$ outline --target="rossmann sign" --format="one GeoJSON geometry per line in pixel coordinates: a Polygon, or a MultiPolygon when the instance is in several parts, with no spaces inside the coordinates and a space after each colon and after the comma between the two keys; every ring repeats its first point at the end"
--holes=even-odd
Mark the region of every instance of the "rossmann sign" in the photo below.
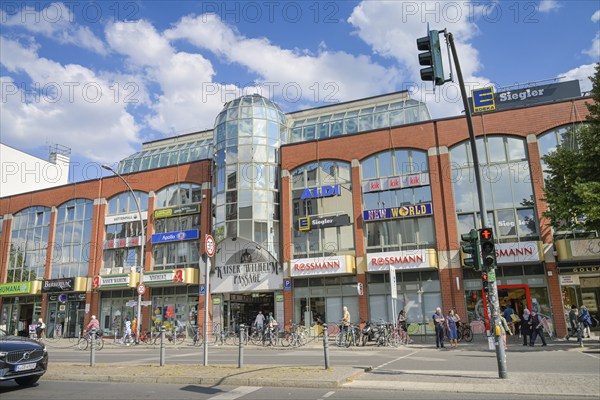
{"type": "Polygon", "coordinates": [[[500,264],[525,263],[539,262],[542,261],[542,256],[543,252],[541,250],[542,243],[538,241],[530,241],[528,242],[519,242],[495,244],[497,263],[500,264]]]}
{"type": "Polygon", "coordinates": [[[334,256],[315,258],[295,259],[290,261],[290,276],[293,277],[316,276],[328,275],[351,274],[355,273],[355,260],[353,256],[347,255],[345,256],[334,256]]]}
{"type": "Polygon", "coordinates": [[[367,270],[371,272],[384,271],[389,271],[390,265],[396,270],[428,269],[437,267],[437,259],[435,249],[421,249],[419,250],[412,250],[391,252],[371,253],[367,254],[367,270]]]}

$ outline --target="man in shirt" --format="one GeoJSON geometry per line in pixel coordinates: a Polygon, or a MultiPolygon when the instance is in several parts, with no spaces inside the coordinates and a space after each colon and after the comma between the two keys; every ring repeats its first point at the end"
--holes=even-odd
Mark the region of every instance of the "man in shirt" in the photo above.
{"type": "Polygon", "coordinates": [[[91,319],[87,326],[87,331],[86,335],[89,336],[91,333],[92,329],[95,329],[97,333],[100,327],[99,322],[94,314],[93,316],[92,314],[91,319]]]}
{"type": "Polygon", "coordinates": [[[260,333],[261,335],[264,331],[264,324],[265,318],[261,310],[256,317],[254,322],[256,331],[260,333]]]}
{"type": "Polygon", "coordinates": [[[435,326],[436,342],[436,348],[444,348],[443,339],[444,341],[444,327],[446,320],[442,312],[440,307],[436,308],[436,313],[432,317],[435,326]]]}
{"type": "Polygon", "coordinates": [[[346,305],[343,308],[343,313],[342,324],[344,328],[345,331],[347,331],[351,321],[351,316],[346,305]]]}

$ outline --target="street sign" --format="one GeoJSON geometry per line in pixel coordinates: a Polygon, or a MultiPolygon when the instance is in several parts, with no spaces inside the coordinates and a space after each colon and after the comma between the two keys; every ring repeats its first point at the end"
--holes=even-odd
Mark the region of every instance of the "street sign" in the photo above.
{"type": "Polygon", "coordinates": [[[141,306],[150,306],[152,305],[152,301],[143,301],[139,304],[141,304],[141,306]]]}
{"type": "Polygon", "coordinates": [[[126,302],[126,306],[129,307],[133,307],[137,306],[137,301],[135,300],[130,300],[126,302]]]}
{"type": "Polygon", "coordinates": [[[143,295],[145,292],[145,285],[142,283],[140,283],[137,288],[137,292],[139,295],[143,295]]]}
{"type": "Polygon", "coordinates": [[[199,290],[199,295],[205,295],[205,285],[200,285],[199,290]]]}
{"type": "Polygon", "coordinates": [[[205,244],[205,252],[207,253],[208,257],[213,257],[214,255],[215,249],[215,245],[214,238],[210,235],[206,235],[205,244]]]}

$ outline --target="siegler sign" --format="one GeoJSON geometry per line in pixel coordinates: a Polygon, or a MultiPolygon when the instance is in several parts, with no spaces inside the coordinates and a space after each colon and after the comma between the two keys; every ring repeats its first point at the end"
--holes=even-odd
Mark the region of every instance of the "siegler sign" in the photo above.
{"type": "Polygon", "coordinates": [[[75,282],[75,278],[64,278],[62,279],[44,280],[42,286],[42,293],[68,292],[74,291],[75,282]]]}
{"type": "Polygon", "coordinates": [[[215,258],[215,266],[212,270],[210,279],[211,293],[225,293],[258,291],[277,290],[283,287],[283,276],[281,264],[265,249],[253,242],[240,238],[232,241],[229,237],[219,244],[215,258]]]}

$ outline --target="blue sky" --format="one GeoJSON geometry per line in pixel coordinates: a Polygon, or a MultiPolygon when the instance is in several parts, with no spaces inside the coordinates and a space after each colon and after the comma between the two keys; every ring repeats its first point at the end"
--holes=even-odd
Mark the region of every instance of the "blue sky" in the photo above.
{"type": "Polygon", "coordinates": [[[470,88],[491,84],[497,87],[559,77],[579,79],[583,90],[589,90],[593,64],[600,61],[600,9],[598,1],[429,1],[258,2],[174,1],[37,2],[7,1],[0,2],[0,80],[1,86],[0,142],[46,159],[48,145],[58,143],[72,148],[73,176],[76,180],[96,178],[97,168],[89,167],[90,163],[114,163],[140,149],[142,142],[211,128],[223,103],[242,94],[258,92],[275,100],[286,112],[408,89],[413,97],[427,103],[434,118],[459,115],[462,108],[456,85],[449,83],[433,92],[430,83],[420,82],[416,39],[426,34],[427,24],[433,29],[447,29],[455,35],[464,76],[470,88]]]}

